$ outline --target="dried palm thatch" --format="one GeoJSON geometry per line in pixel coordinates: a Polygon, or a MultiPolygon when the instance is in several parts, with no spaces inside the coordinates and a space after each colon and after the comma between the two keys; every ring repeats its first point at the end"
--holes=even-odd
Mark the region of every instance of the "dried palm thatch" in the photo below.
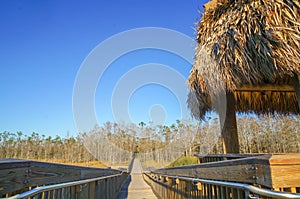
{"type": "Polygon", "coordinates": [[[252,111],[256,113],[277,112],[288,113],[286,112],[299,113],[299,109],[295,92],[292,88],[294,75],[300,74],[300,4],[299,0],[214,0],[205,5],[205,12],[201,20],[198,25],[197,34],[197,38],[198,44],[196,48],[195,61],[188,80],[190,88],[190,93],[188,99],[188,105],[192,112],[192,115],[197,118],[203,118],[206,112],[212,109],[211,101],[213,96],[217,96],[223,90],[230,92],[234,92],[236,102],[236,110],[240,112],[245,112],[252,111]],[[267,85],[271,85],[275,88],[283,88],[282,90],[278,89],[264,90],[263,89],[255,90],[256,86],[262,88],[267,85]],[[242,90],[245,86],[250,89],[242,90]]]}

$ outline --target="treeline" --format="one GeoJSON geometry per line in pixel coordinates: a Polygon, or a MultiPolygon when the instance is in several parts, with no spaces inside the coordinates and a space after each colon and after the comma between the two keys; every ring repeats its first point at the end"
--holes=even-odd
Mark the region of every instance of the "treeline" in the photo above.
{"type": "Polygon", "coordinates": [[[257,118],[255,117],[247,117],[245,116],[238,119],[238,126],[240,146],[240,153],[287,153],[300,152],[300,116],[286,116],[278,115],[276,116],[266,116],[257,118]]]}
{"type": "Polygon", "coordinates": [[[102,126],[97,126],[91,131],[84,135],[85,145],[94,156],[106,164],[122,164],[130,161],[130,160],[134,152],[139,153],[139,156],[146,166],[150,165],[161,166],[168,164],[175,160],[183,154],[188,154],[192,155],[192,146],[195,140],[198,126],[187,121],[181,121],[177,120],[176,123],[169,126],[148,124],[141,122],[138,124],[122,124],[107,122],[102,126]]]}
{"type": "Polygon", "coordinates": [[[27,135],[20,131],[15,133],[5,131],[0,134],[0,158],[9,158],[30,159],[39,160],[58,161],[74,163],[94,160],[94,157],[85,149],[83,142],[83,138],[81,134],[76,137],[63,138],[58,135],[54,137],[42,135],[38,133],[34,132],[30,135],[27,135]]]}
{"type": "MultiPolygon", "coordinates": [[[[69,137],[63,138],[59,136],[54,137],[42,135],[35,133],[27,135],[21,132],[12,133],[10,132],[4,132],[0,133],[0,158],[15,158],[45,160],[63,160],[66,162],[81,162],[99,159],[98,160],[107,164],[117,165],[129,162],[134,152],[138,152],[142,160],[150,165],[167,165],[181,155],[192,155],[196,153],[206,154],[211,153],[223,153],[220,135],[220,127],[218,118],[208,118],[207,121],[200,122],[197,124],[186,121],[181,121],[177,120],[174,124],[167,126],[160,125],[156,126],[142,122],[138,124],[122,124],[107,122],[101,126],[97,126],[89,132],[82,133],[75,137],[69,137]]],[[[239,134],[240,150],[241,153],[279,153],[300,152],[300,145],[299,141],[300,135],[300,117],[292,115],[286,116],[279,115],[271,116],[259,116],[239,115],[237,120],[239,134]]]]}
{"type": "MultiPolygon", "coordinates": [[[[270,115],[258,116],[240,115],[237,119],[237,123],[239,138],[240,149],[240,153],[293,153],[300,152],[300,117],[293,115],[270,115]]],[[[219,123],[218,119],[211,119],[211,121],[202,124],[201,129],[201,135],[206,135],[206,137],[209,137],[207,134],[213,135],[220,136],[220,130],[219,123]]],[[[222,153],[222,146],[221,139],[218,139],[214,147],[212,148],[211,153],[222,153]]],[[[203,139],[199,139],[199,145],[202,146],[206,143],[203,139]]],[[[210,141],[210,142],[214,142],[215,137],[210,137],[210,141]]],[[[198,147],[198,152],[205,152],[198,147]]]]}

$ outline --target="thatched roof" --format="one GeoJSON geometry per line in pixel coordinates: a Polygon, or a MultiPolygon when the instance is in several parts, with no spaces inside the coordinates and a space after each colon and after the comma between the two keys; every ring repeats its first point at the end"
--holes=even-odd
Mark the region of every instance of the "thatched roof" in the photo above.
{"type": "Polygon", "coordinates": [[[194,117],[198,118],[202,118],[206,112],[212,109],[211,104],[211,98],[219,93],[224,89],[229,92],[233,92],[236,100],[236,110],[240,112],[245,112],[252,111],[256,113],[277,112],[285,113],[289,112],[294,113],[299,113],[299,109],[295,92],[293,88],[293,78],[295,74],[300,74],[300,0],[214,0],[205,5],[205,12],[201,20],[198,25],[197,34],[197,38],[198,44],[196,48],[195,61],[188,82],[191,91],[189,95],[188,105],[191,110],[194,117]]]}

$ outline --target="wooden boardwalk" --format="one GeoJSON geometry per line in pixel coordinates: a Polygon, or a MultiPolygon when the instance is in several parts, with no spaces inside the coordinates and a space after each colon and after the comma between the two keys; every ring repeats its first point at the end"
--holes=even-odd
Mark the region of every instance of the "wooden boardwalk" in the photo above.
{"type": "Polygon", "coordinates": [[[144,180],[142,174],[143,169],[140,160],[137,158],[135,158],[133,163],[132,168],[130,175],[125,183],[122,188],[119,194],[118,199],[157,199],[151,188],[144,180]]]}

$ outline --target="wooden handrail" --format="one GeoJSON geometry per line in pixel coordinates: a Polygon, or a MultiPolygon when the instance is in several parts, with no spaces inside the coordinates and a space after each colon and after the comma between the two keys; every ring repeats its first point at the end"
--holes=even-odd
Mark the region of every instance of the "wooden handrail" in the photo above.
{"type": "Polygon", "coordinates": [[[32,161],[13,159],[0,159],[0,187],[3,189],[0,189],[0,197],[6,194],[22,192],[27,189],[33,187],[54,184],[87,179],[105,176],[118,174],[121,172],[118,170],[99,168],[93,168],[78,166],[65,165],[61,164],[32,161]]]}
{"type": "MultiPolygon", "coordinates": [[[[181,176],[192,177],[204,179],[237,182],[251,184],[255,184],[274,189],[293,188],[300,187],[300,153],[293,154],[271,154],[255,155],[251,157],[240,158],[223,161],[210,162],[193,165],[177,167],[153,170],[153,173],[160,175],[181,176]]],[[[228,155],[231,157],[236,157],[240,155],[228,155]]],[[[226,157],[226,155],[221,155],[221,157],[226,157]]]]}

